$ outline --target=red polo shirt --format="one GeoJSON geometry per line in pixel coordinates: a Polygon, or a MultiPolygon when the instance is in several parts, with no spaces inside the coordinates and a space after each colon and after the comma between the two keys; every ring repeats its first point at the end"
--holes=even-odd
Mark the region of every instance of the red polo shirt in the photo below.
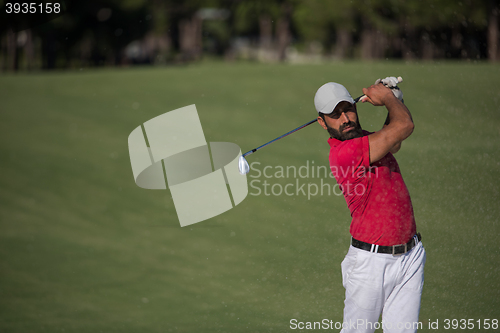
{"type": "Polygon", "coordinates": [[[331,147],[329,158],[331,170],[341,188],[351,213],[352,220],[350,228],[351,235],[358,240],[373,244],[388,246],[406,243],[416,234],[416,228],[410,196],[399,169],[397,162],[390,152],[378,161],[370,165],[369,156],[369,142],[368,138],[369,132],[363,131],[364,137],[343,141],[331,138],[327,140],[331,147]]]}

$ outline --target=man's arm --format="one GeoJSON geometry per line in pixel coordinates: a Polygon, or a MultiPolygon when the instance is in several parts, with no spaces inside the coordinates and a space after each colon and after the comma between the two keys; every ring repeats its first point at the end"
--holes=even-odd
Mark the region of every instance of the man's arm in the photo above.
{"type": "MultiPolygon", "coordinates": [[[[399,142],[389,151],[393,154],[395,154],[400,150],[401,146],[401,142],[399,142]]],[[[386,127],[390,122],[389,115],[388,115],[384,124],[383,127],[386,127]]]]}
{"type": "Polygon", "coordinates": [[[388,124],[379,131],[368,136],[370,148],[370,163],[374,163],[384,157],[388,152],[399,149],[398,145],[409,136],[413,132],[414,126],[410,112],[406,106],[398,99],[393,94],[390,89],[380,84],[363,89],[363,93],[368,97],[363,100],[377,106],[386,106],[388,113],[388,124]]]}

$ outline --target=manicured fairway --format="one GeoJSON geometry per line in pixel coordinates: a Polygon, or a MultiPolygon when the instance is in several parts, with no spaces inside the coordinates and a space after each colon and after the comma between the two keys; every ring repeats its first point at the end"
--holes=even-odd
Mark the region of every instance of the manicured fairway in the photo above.
{"type": "MultiPolygon", "coordinates": [[[[319,166],[328,166],[327,134],[316,123],[248,157],[254,168],[247,177],[253,184],[246,199],[233,210],[193,226],[180,227],[169,191],[144,190],[134,185],[126,138],[135,127],[158,115],[193,103],[197,106],[207,141],[234,141],[245,152],[316,117],[313,102],[315,90],[328,80],[343,83],[355,97],[378,78],[391,75],[403,77],[402,89],[416,125],[414,132],[396,156],[412,197],[417,223],[428,255],[420,320],[425,332],[445,332],[445,319],[473,319],[477,330],[478,320],[500,319],[500,156],[500,65],[461,63],[348,62],[319,65],[267,65],[248,63],[209,63],[178,67],[89,70],[0,76],[0,332],[290,332],[290,319],[309,323],[326,319],[341,323],[344,294],[339,267],[349,245],[349,212],[343,197],[327,192],[323,184],[335,185],[335,179],[310,173],[319,166]],[[304,171],[301,175],[277,178],[280,167],[304,171]],[[439,330],[428,330],[429,323],[438,320],[439,330]],[[287,184],[292,195],[278,194],[287,184]],[[315,187],[323,192],[312,196],[315,187]]],[[[365,104],[357,105],[363,128],[377,131],[386,119],[384,109],[365,104]]]]}

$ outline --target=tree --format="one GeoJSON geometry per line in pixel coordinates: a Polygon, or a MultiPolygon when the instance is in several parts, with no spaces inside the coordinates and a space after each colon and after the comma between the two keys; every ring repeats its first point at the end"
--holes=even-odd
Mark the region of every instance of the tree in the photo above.
{"type": "Polygon", "coordinates": [[[405,22],[414,32],[411,39],[414,46],[415,55],[425,58],[443,57],[450,58],[478,56],[482,53],[478,40],[480,40],[483,32],[486,27],[487,13],[487,6],[484,0],[479,1],[465,0],[461,1],[447,0],[438,0],[434,1],[427,6],[423,6],[420,0],[409,0],[402,3],[401,10],[405,18],[405,22]]]}
{"type": "Polygon", "coordinates": [[[298,4],[293,17],[299,33],[302,38],[308,42],[318,41],[337,58],[344,58],[352,55],[353,33],[355,29],[355,25],[354,14],[355,12],[353,3],[348,1],[336,0],[331,1],[312,0],[308,1],[303,1],[298,4]]]}
{"type": "Polygon", "coordinates": [[[236,31],[245,34],[252,34],[256,29],[258,33],[259,58],[266,60],[275,60],[284,61],[286,57],[286,50],[292,39],[291,28],[294,5],[298,2],[294,0],[257,0],[253,1],[242,1],[238,3],[235,11],[236,31]]]}
{"type": "Polygon", "coordinates": [[[242,1],[238,3],[235,9],[235,29],[237,33],[245,35],[251,35],[257,31],[258,37],[258,45],[260,57],[269,58],[272,51],[274,42],[273,35],[273,24],[277,19],[279,15],[279,7],[277,1],[256,0],[257,1],[242,1]]]}
{"type": "Polygon", "coordinates": [[[491,61],[495,61],[499,60],[500,56],[499,43],[499,16],[500,8],[498,0],[489,0],[487,5],[489,15],[488,16],[488,30],[487,34],[488,44],[488,59],[491,61]]]}

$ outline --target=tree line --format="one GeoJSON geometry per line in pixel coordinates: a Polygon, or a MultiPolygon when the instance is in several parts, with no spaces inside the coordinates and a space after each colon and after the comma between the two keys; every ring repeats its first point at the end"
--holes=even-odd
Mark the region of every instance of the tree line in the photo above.
{"type": "Polygon", "coordinates": [[[45,23],[29,22],[22,29],[12,24],[12,16],[8,16],[3,8],[0,14],[0,66],[3,71],[14,70],[73,68],[92,66],[119,66],[139,63],[160,64],[192,62],[207,56],[220,57],[229,60],[241,58],[269,61],[289,61],[293,54],[313,55],[334,59],[465,59],[498,61],[500,57],[499,36],[499,0],[293,0],[88,0],[63,3],[63,14],[45,23]]]}

